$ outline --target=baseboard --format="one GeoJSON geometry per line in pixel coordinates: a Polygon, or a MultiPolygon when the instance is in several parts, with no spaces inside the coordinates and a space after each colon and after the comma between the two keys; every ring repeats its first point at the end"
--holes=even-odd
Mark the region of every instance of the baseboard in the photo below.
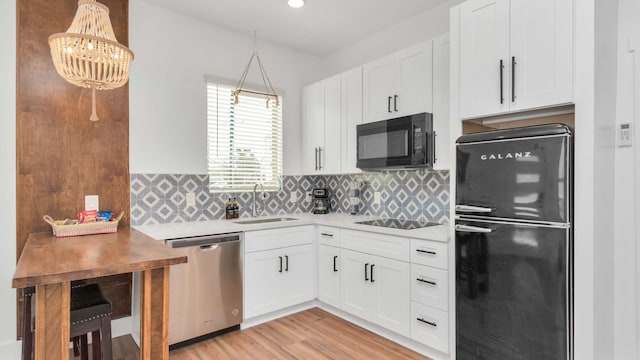
{"type": "Polygon", "coordinates": [[[289,315],[302,311],[317,307],[318,303],[317,300],[313,300],[297,305],[292,306],[287,308],[264,315],[255,317],[250,319],[246,319],[241,325],[241,329],[245,329],[289,315]]]}

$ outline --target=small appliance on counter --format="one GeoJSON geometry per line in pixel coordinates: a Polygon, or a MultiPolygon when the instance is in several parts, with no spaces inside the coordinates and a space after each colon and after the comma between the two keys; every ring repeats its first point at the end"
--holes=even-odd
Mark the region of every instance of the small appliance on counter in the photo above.
{"type": "Polygon", "coordinates": [[[324,188],[317,188],[312,190],[313,200],[313,214],[325,214],[329,213],[330,208],[329,193],[328,189],[324,188]]]}

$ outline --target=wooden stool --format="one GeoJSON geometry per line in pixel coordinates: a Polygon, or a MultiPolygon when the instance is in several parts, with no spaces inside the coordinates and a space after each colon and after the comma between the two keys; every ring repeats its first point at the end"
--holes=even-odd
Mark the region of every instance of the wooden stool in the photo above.
{"type": "MultiPolygon", "coordinates": [[[[104,296],[98,284],[81,285],[77,286],[72,283],[70,305],[70,336],[74,344],[74,356],[80,354],[82,360],[88,360],[88,347],[87,334],[91,332],[92,336],[93,360],[101,359],[112,360],[111,331],[111,314],[112,308],[111,304],[104,296]]],[[[35,292],[34,286],[23,289],[23,333],[22,360],[30,360],[33,353],[33,342],[32,317],[32,299],[35,292]]]]}

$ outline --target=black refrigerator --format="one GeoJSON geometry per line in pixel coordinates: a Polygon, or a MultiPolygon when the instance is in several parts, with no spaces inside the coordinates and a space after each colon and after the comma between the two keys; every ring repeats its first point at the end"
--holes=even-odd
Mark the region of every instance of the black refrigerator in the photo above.
{"type": "Polygon", "coordinates": [[[557,124],[485,132],[462,136],[456,142],[455,256],[456,262],[456,352],[458,360],[476,359],[497,360],[561,360],[572,359],[572,285],[573,281],[572,178],[572,132],[567,126],[557,124]]]}

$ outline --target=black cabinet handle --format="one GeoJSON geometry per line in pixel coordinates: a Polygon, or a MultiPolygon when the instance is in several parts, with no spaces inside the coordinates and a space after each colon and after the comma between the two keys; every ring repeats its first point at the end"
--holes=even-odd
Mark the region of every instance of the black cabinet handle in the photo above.
{"type": "Polygon", "coordinates": [[[318,170],[322,170],[322,149],[320,146],[318,149],[318,170]]]}
{"type": "Polygon", "coordinates": [[[511,101],[514,102],[516,97],[515,94],[515,69],[516,63],[515,56],[512,56],[512,61],[511,68],[512,72],[511,77],[511,101]]]}
{"type": "Polygon", "coordinates": [[[503,64],[503,60],[501,59],[499,63],[500,82],[500,104],[503,104],[504,102],[503,89],[503,70],[504,66],[503,64]]]}
{"type": "Polygon", "coordinates": [[[372,264],[370,270],[370,280],[372,283],[375,282],[373,275],[373,272],[375,264],[372,264]]]}
{"type": "Polygon", "coordinates": [[[438,254],[435,251],[431,250],[416,249],[416,252],[424,253],[434,255],[438,254]]]}
{"type": "Polygon", "coordinates": [[[285,255],[285,259],[286,263],[285,270],[286,271],[288,272],[289,270],[289,266],[288,255],[285,255]]]}
{"type": "Polygon", "coordinates": [[[418,321],[425,323],[434,327],[437,327],[437,323],[430,321],[428,321],[422,318],[417,318],[418,321]]]}
{"type": "Polygon", "coordinates": [[[333,237],[334,235],[330,233],[321,233],[322,236],[333,237]]]}
{"type": "Polygon", "coordinates": [[[424,278],[417,278],[416,280],[420,282],[427,283],[435,286],[436,285],[438,284],[435,281],[423,279],[424,278]]]}
{"type": "Polygon", "coordinates": [[[365,281],[369,281],[368,274],[368,269],[369,263],[366,263],[365,266],[365,281]]]}
{"type": "Polygon", "coordinates": [[[394,111],[396,112],[398,111],[397,106],[397,101],[398,95],[394,95],[394,111]]]}
{"type": "Polygon", "coordinates": [[[279,260],[280,264],[279,273],[282,273],[283,269],[282,258],[282,256],[279,256],[279,260]]]}
{"type": "Polygon", "coordinates": [[[316,146],[315,151],[315,169],[317,172],[318,168],[318,149],[316,146]]]}
{"type": "Polygon", "coordinates": [[[392,113],[391,108],[391,101],[392,97],[390,96],[388,96],[388,112],[391,113],[392,113]]]}
{"type": "Polygon", "coordinates": [[[337,255],[333,257],[333,271],[335,272],[339,271],[337,269],[337,260],[338,256],[337,255]]]}

